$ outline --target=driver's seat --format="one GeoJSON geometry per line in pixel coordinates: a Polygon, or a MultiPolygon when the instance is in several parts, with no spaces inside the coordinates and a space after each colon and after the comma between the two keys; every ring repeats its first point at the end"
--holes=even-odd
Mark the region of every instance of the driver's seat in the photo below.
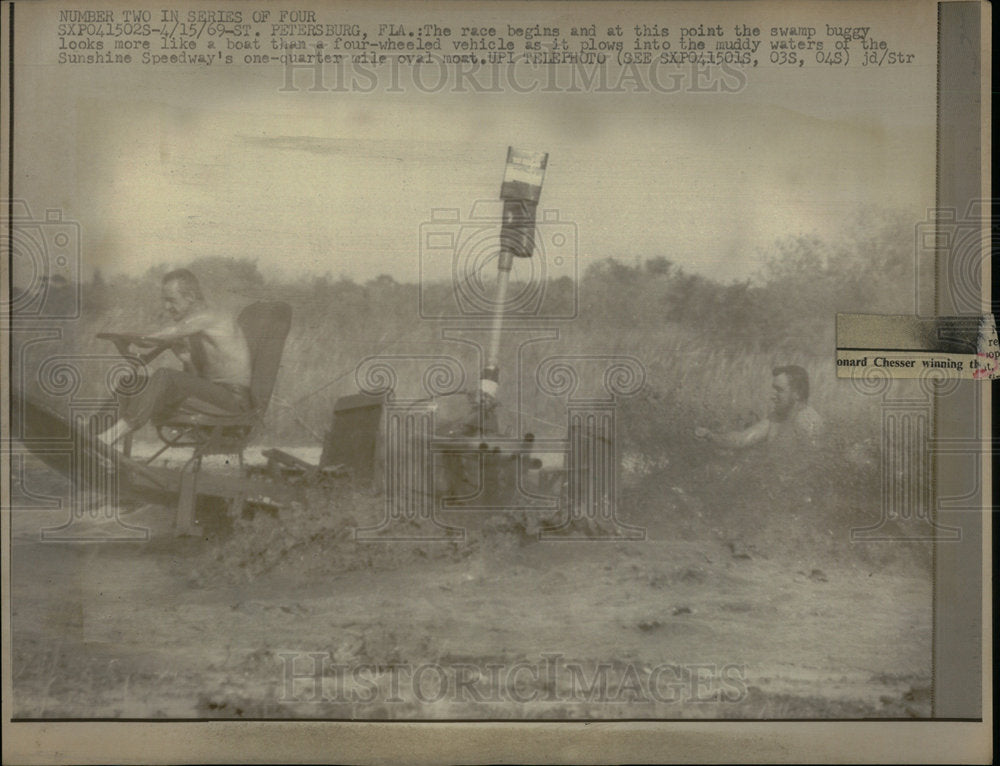
{"type": "Polygon", "coordinates": [[[145,462],[151,462],[169,448],[194,447],[193,461],[198,463],[203,456],[213,454],[237,454],[241,468],[243,463],[243,452],[255,427],[261,423],[269,403],[275,384],[285,343],[291,325],[292,309],[288,303],[275,301],[260,301],[245,307],[237,318],[249,346],[251,365],[250,398],[252,408],[244,412],[234,413],[195,398],[190,398],[175,412],[162,420],[153,423],[164,446],[145,462]]]}

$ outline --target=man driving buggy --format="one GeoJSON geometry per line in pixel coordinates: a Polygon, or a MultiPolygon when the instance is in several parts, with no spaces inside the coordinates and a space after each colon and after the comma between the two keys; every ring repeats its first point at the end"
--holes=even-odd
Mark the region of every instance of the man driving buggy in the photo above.
{"type": "Polygon", "coordinates": [[[250,408],[251,357],[247,340],[234,314],[210,305],[205,299],[196,275],[186,269],[178,269],[163,275],[161,293],[165,309],[173,323],[164,329],[128,338],[131,345],[141,349],[154,349],[143,357],[147,362],[169,347],[183,365],[183,370],[158,368],[135,395],[119,396],[122,411],[119,420],[99,436],[109,446],[151,421],[157,422],[169,417],[189,398],[238,414],[250,408]]]}

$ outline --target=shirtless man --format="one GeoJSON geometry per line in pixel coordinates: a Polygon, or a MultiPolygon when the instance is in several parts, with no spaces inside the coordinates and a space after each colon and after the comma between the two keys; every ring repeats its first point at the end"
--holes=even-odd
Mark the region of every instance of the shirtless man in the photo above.
{"type": "Polygon", "coordinates": [[[695,437],[706,439],[719,446],[730,448],[743,448],[766,442],[788,441],[795,439],[814,446],[822,430],[822,420],[816,411],[808,405],[809,391],[808,373],[800,366],[790,365],[773,368],[772,402],[773,407],[770,415],[744,430],[716,433],[700,426],[695,429],[695,437]]]}
{"type": "Polygon", "coordinates": [[[249,346],[242,330],[232,314],[214,309],[207,304],[195,275],[186,268],[168,272],[162,279],[162,297],[167,313],[175,324],[144,336],[135,344],[142,347],[168,346],[183,364],[184,370],[163,368],[156,370],[140,393],[123,400],[123,416],[99,437],[108,444],[112,444],[152,420],[158,421],[170,416],[189,396],[237,414],[251,407],[249,384],[251,375],[249,346]]]}

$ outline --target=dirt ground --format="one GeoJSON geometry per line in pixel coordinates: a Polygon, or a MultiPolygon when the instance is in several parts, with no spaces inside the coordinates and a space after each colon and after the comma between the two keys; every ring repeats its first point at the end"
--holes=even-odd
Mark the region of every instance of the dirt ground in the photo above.
{"type": "MultiPolygon", "coordinates": [[[[718,536],[677,533],[684,505],[669,503],[639,519],[647,538],[633,541],[534,541],[488,525],[470,530],[463,542],[354,542],[350,528],[377,521],[381,500],[349,492],[332,506],[316,503],[235,522],[235,527],[193,538],[174,538],[171,510],[149,506],[121,518],[150,532],[146,541],[43,542],[40,530],[65,523],[66,511],[24,509],[11,512],[13,708],[16,719],[85,718],[563,719],[568,718],[905,718],[931,715],[931,577],[928,569],[910,562],[850,555],[845,548],[741,548],[718,536]]],[[[47,468],[28,466],[37,486],[47,468]]],[[[117,520],[88,520],[95,528],[117,524],[117,520]]]]}

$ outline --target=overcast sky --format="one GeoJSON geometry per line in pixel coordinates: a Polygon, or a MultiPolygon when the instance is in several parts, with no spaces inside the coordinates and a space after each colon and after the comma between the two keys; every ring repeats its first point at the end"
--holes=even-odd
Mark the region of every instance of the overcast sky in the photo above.
{"type": "MultiPolygon", "coordinates": [[[[15,128],[15,195],[28,201],[36,217],[46,208],[58,207],[82,225],[84,270],[141,272],[155,263],[179,264],[204,255],[250,256],[265,273],[330,273],[365,280],[385,272],[402,281],[418,278],[421,231],[435,208],[459,208],[465,218],[476,199],[497,199],[508,144],[550,154],[540,208],[554,210],[576,241],[577,266],[610,256],[629,260],[663,255],[689,269],[725,280],[749,277],[777,238],[803,233],[835,239],[858,206],[900,207],[919,219],[934,200],[934,92],[933,23],[918,34],[918,24],[896,35],[924,55],[909,68],[751,70],[740,93],[463,93],[420,93],[410,86],[401,93],[281,93],[281,68],[57,67],[27,23],[19,28],[15,128]]],[[[448,275],[450,263],[424,263],[432,277],[448,275]]]]}

